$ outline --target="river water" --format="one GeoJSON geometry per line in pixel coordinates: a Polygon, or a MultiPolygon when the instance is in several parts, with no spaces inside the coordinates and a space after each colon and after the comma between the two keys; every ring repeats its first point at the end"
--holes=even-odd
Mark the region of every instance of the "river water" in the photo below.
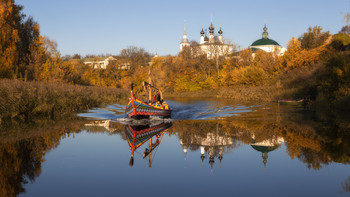
{"type": "Polygon", "coordinates": [[[348,119],[333,113],[298,106],[271,104],[241,103],[228,100],[210,99],[187,99],[171,98],[168,102],[173,109],[172,118],[162,121],[130,121],[124,114],[124,104],[114,104],[90,110],[70,120],[60,121],[38,121],[29,125],[10,128],[6,135],[1,133],[0,156],[1,161],[0,188],[0,196],[185,196],[350,196],[350,128],[348,119]],[[143,133],[139,138],[132,135],[136,132],[143,133]]]}

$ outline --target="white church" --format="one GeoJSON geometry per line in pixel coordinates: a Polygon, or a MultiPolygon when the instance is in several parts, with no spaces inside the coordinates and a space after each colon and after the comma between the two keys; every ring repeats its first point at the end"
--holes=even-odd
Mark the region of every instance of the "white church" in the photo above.
{"type": "Polygon", "coordinates": [[[223,38],[223,32],[221,28],[221,26],[218,32],[218,36],[216,36],[214,32],[215,28],[213,25],[212,19],[211,18],[211,23],[208,29],[209,29],[209,38],[203,28],[202,29],[200,33],[200,41],[198,45],[191,45],[191,44],[188,40],[186,32],[186,26],[184,27],[184,31],[183,38],[180,44],[180,52],[182,52],[185,48],[189,48],[191,51],[195,53],[194,55],[198,56],[196,55],[206,54],[209,59],[213,58],[217,56],[224,56],[233,53],[233,45],[231,44],[226,43],[223,38]]]}
{"type": "Polygon", "coordinates": [[[266,21],[263,29],[262,38],[255,41],[247,48],[251,50],[252,50],[253,53],[257,51],[258,50],[262,50],[266,52],[278,54],[276,55],[283,55],[286,50],[286,48],[284,48],[275,41],[271,39],[268,38],[268,34],[266,25],[266,21]]]}
{"type": "MultiPolygon", "coordinates": [[[[184,31],[183,38],[180,44],[180,52],[182,52],[185,48],[189,48],[193,54],[193,55],[198,56],[196,55],[206,54],[207,58],[211,59],[218,56],[223,56],[228,55],[233,53],[233,45],[226,42],[223,38],[223,32],[220,26],[217,37],[214,33],[214,29],[213,23],[211,18],[211,23],[209,27],[209,38],[203,28],[200,33],[200,40],[199,44],[194,44],[196,45],[190,43],[187,37],[186,30],[186,26],[184,27],[184,31]]],[[[287,48],[284,48],[275,41],[271,39],[269,39],[266,25],[266,21],[263,29],[262,38],[255,41],[247,48],[253,52],[253,56],[256,51],[261,50],[271,53],[274,53],[278,55],[283,55],[287,48]]]]}

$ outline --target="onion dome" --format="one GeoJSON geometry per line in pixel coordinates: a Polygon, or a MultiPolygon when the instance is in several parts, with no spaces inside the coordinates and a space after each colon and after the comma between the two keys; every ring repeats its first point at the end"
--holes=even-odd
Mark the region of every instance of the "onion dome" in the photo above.
{"type": "Polygon", "coordinates": [[[220,26],[220,30],[218,32],[220,35],[224,33],[223,32],[220,26]]]}
{"type": "Polygon", "coordinates": [[[258,40],[257,40],[251,44],[251,46],[255,46],[268,45],[275,45],[280,46],[277,42],[273,40],[268,38],[268,34],[266,24],[265,25],[263,29],[265,31],[262,34],[262,38],[258,40]]]}
{"type": "Polygon", "coordinates": [[[215,29],[212,23],[211,24],[209,27],[209,33],[212,34],[214,33],[214,29],[215,29]]]}
{"type": "Polygon", "coordinates": [[[268,34],[266,24],[265,25],[263,29],[264,31],[262,34],[262,38],[267,39],[268,39],[268,34]]]}
{"type": "Polygon", "coordinates": [[[206,35],[204,38],[204,41],[209,41],[209,39],[206,35]]]}
{"type": "Polygon", "coordinates": [[[205,33],[203,29],[203,27],[200,33],[203,37],[205,33]]]}

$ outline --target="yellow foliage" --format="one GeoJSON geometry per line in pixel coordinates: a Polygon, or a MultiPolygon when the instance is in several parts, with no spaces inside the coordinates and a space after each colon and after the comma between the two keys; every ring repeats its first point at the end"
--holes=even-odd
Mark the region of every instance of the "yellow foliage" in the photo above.
{"type": "Polygon", "coordinates": [[[256,66],[248,66],[246,67],[235,69],[231,72],[231,77],[230,75],[231,80],[230,84],[234,85],[235,84],[242,84],[246,85],[253,86],[260,84],[266,77],[267,76],[263,69],[256,66]]]}
{"type": "Polygon", "coordinates": [[[239,56],[238,67],[245,67],[251,65],[253,62],[253,58],[251,50],[247,49],[244,50],[239,53],[239,56]]]}
{"type": "Polygon", "coordinates": [[[303,49],[302,50],[300,41],[296,39],[293,36],[292,40],[289,41],[286,53],[284,55],[281,62],[282,66],[286,68],[288,70],[296,68],[305,67],[311,66],[318,62],[321,58],[321,55],[325,52],[326,48],[323,44],[322,46],[309,50],[303,49]]]}

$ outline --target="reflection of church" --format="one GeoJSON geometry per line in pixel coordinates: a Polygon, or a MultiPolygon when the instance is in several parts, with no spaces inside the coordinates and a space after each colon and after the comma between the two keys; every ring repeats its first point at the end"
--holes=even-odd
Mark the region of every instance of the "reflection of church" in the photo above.
{"type": "Polygon", "coordinates": [[[257,151],[262,153],[262,157],[264,166],[264,170],[266,167],[268,157],[268,153],[275,150],[280,147],[281,143],[284,142],[284,139],[280,137],[277,137],[266,140],[260,141],[259,142],[255,141],[255,137],[253,134],[252,139],[252,144],[250,144],[253,149],[257,151]]]}
{"type": "MultiPolygon", "coordinates": [[[[221,168],[221,163],[224,157],[224,152],[235,147],[235,139],[229,135],[222,133],[217,130],[213,132],[209,132],[205,134],[201,133],[189,133],[188,135],[184,135],[180,137],[180,143],[182,147],[184,152],[184,156],[185,164],[186,165],[187,154],[188,150],[194,151],[200,149],[200,158],[202,161],[202,168],[207,160],[210,166],[212,175],[214,165],[216,162],[220,162],[220,166],[221,168]]],[[[238,139],[240,138],[239,136],[247,134],[250,135],[251,142],[247,144],[251,146],[255,150],[261,153],[262,161],[264,165],[265,170],[268,158],[268,153],[275,150],[279,148],[284,140],[282,137],[274,136],[271,138],[263,140],[258,140],[253,133],[247,132],[249,133],[242,133],[238,135],[238,139]]]]}
{"type": "Polygon", "coordinates": [[[199,134],[194,134],[190,136],[186,140],[182,139],[180,139],[180,144],[182,145],[184,153],[185,163],[186,159],[188,148],[200,148],[200,158],[202,161],[202,168],[204,164],[204,160],[206,160],[206,158],[209,158],[209,164],[211,168],[211,174],[215,163],[216,158],[220,161],[220,165],[223,158],[223,155],[225,147],[231,146],[233,143],[232,138],[229,136],[224,135],[220,135],[216,133],[208,133],[204,136],[199,134]]]}
{"type": "Polygon", "coordinates": [[[116,131],[117,129],[114,127],[116,123],[110,120],[99,120],[97,121],[91,121],[90,123],[86,123],[85,126],[86,127],[102,127],[108,131],[108,132],[112,133],[116,131]]]}

